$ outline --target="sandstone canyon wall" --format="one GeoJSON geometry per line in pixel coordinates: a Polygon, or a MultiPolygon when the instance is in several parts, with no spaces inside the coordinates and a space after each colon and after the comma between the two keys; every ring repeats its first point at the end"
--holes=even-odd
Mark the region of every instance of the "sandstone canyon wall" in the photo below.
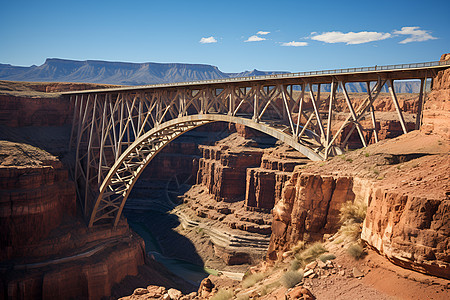
{"type": "MultiPolygon", "coordinates": [[[[424,105],[423,120],[422,124],[423,130],[430,131],[443,135],[446,139],[450,139],[450,71],[448,68],[447,70],[438,72],[432,83],[432,90],[429,94],[427,100],[424,105]]],[[[441,55],[441,61],[450,59],[450,53],[441,55]]]]}
{"type": "MultiPolygon", "coordinates": [[[[337,232],[339,208],[345,201],[363,202],[368,206],[361,237],[367,244],[396,264],[424,273],[450,279],[450,197],[450,142],[449,137],[450,109],[448,105],[450,96],[450,70],[439,72],[433,81],[433,88],[426,101],[422,129],[375,145],[334,158],[326,163],[312,163],[305,168],[297,167],[289,181],[285,184],[281,197],[276,203],[273,212],[272,235],[267,258],[274,260],[279,259],[284,251],[288,250],[300,240],[309,241],[321,240],[323,234],[337,232]]],[[[449,59],[450,54],[442,55],[442,60],[449,59]]]]}
{"type": "MultiPolygon", "coordinates": [[[[0,229],[0,299],[98,299],[110,295],[112,286],[120,281],[128,275],[137,275],[139,266],[144,264],[144,242],[130,230],[126,221],[122,221],[117,228],[113,229],[109,226],[88,229],[76,201],[75,185],[69,178],[68,169],[56,155],[71,156],[59,149],[59,145],[69,145],[66,130],[56,129],[70,127],[73,111],[69,100],[53,95],[36,96],[32,95],[16,96],[10,95],[0,95],[0,229]],[[42,146],[48,151],[26,143],[27,137],[47,131],[50,133],[42,135],[50,140],[51,144],[42,146]],[[55,137],[54,132],[63,134],[55,137]]],[[[76,88],[69,84],[37,84],[32,92],[26,90],[25,94],[34,94],[36,90],[76,88]]],[[[92,87],[84,84],[81,88],[92,87]]]]}

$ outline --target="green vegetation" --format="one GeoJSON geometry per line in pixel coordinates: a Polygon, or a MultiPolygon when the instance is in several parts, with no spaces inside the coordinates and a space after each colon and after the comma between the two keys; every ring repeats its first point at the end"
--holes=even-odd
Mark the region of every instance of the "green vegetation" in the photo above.
{"type": "Polygon", "coordinates": [[[262,273],[254,273],[256,274],[252,274],[244,278],[241,284],[244,289],[252,286],[266,277],[266,274],[262,273]]]}
{"type": "Polygon", "coordinates": [[[220,276],[219,275],[220,272],[214,269],[209,269],[211,268],[204,267],[204,271],[209,274],[216,276],[220,276]]]}
{"type": "Polygon", "coordinates": [[[232,298],[233,296],[233,292],[231,290],[225,289],[219,289],[219,291],[210,299],[213,300],[227,300],[232,298]]]}
{"type": "Polygon", "coordinates": [[[363,247],[359,244],[351,244],[347,249],[347,253],[356,259],[360,259],[365,253],[363,247]]]}
{"type": "Polygon", "coordinates": [[[330,253],[327,253],[320,255],[319,258],[322,262],[325,262],[329,260],[333,260],[337,257],[334,254],[330,253]]]}
{"type": "Polygon", "coordinates": [[[303,277],[303,271],[287,271],[281,278],[281,283],[287,288],[291,288],[298,284],[298,283],[302,281],[303,277]]]}
{"type": "Polygon", "coordinates": [[[313,261],[322,254],[326,252],[327,252],[322,243],[317,242],[313,244],[296,256],[296,258],[308,263],[313,261]]]}
{"type": "Polygon", "coordinates": [[[291,263],[290,269],[293,271],[295,271],[304,266],[304,265],[303,261],[298,259],[294,259],[291,263]]]}
{"type": "Polygon", "coordinates": [[[364,155],[366,156],[364,157],[369,157],[370,155],[370,154],[366,152],[364,155]]]}
{"type": "Polygon", "coordinates": [[[266,285],[264,285],[259,292],[260,296],[264,296],[270,293],[274,290],[281,285],[281,283],[277,281],[276,281],[266,285]]]}

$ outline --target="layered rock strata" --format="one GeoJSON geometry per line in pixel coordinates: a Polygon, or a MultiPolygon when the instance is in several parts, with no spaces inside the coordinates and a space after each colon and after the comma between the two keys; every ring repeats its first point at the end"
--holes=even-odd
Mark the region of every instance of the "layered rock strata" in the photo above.
{"type": "Polygon", "coordinates": [[[4,125],[12,127],[35,126],[61,126],[70,123],[73,115],[73,108],[71,105],[69,100],[57,97],[53,98],[16,97],[8,95],[0,95],[0,125],[4,125]]]}
{"type": "Polygon", "coordinates": [[[449,224],[450,164],[449,145],[442,143],[442,136],[415,131],[392,140],[388,141],[332,159],[327,164],[313,163],[302,169],[296,168],[292,177],[283,190],[282,198],[275,206],[273,213],[272,235],[268,255],[270,259],[279,259],[281,253],[288,250],[300,240],[309,241],[321,240],[323,234],[335,232],[338,224],[339,208],[345,201],[362,202],[368,206],[367,213],[362,229],[361,238],[369,245],[396,264],[425,273],[450,279],[449,224]]]}
{"type": "MultiPolygon", "coordinates": [[[[450,200],[417,196],[379,187],[373,191],[371,201],[368,209],[361,236],[366,242],[396,264],[422,272],[450,279],[450,252],[449,248],[450,238],[450,225],[448,221],[450,214],[450,200]]],[[[447,157],[443,162],[449,165],[450,161],[447,157]]]]}
{"type": "Polygon", "coordinates": [[[0,141],[0,226],[1,230],[0,241],[0,286],[1,294],[10,299],[67,299],[73,297],[96,299],[110,295],[112,285],[119,282],[127,275],[137,275],[139,265],[144,264],[144,248],[142,240],[133,234],[124,220],[114,230],[110,225],[88,229],[77,209],[74,183],[68,179],[68,172],[57,158],[43,150],[26,144],[0,141]]]}
{"type": "Polygon", "coordinates": [[[76,212],[75,193],[75,186],[68,178],[68,173],[59,161],[51,161],[48,165],[40,166],[0,167],[0,225],[2,232],[0,239],[0,247],[1,251],[0,260],[10,259],[29,255],[34,250],[26,245],[37,243],[44,238],[53,230],[59,226],[63,218],[73,218],[76,212]]]}
{"type": "MultiPolygon", "coordinates": [[[[53,256],[45,260],[40,260],[36,262],[15,264],[7,262],[1,266],[2,276],[2,285],[3,294],[12,299],[67,299],[75,297],[82,299],[99,299],[110,295],[112,286],[128,276],[138,275],[138,266],[144,264],[143,242],[139,237],[133,236],[127,226],[112,235],[108,230],[99,230],[93,234],[85,234],[79,241],[73,241],[75,247],[79,247],[78,243],[84,244],[89,240],[97,246],[87,248],[81,247],[86,251],[67,252],[61,249],[53,256]],[[115,238],[111,240],[103,240],[103,243],[98,243],[99,236],[104,237],[109,236],[115,238]],[[63,255],[71,253],[68,257],[63,255]]],[[[63,248],[68,245],[61,245],[61,239],[58,238],[44,248],[53,252],[60,247],[63,248]]],[[[38,248],[43,245],[34,245],[38,248]]],[[[78,248],[72,248],[73,251],[78,248]]]]}
{"type": "Polygon", "coordinates": [[[355,197],[353,190],[353,178],[345,176],[323,176],[319,174],[303,173],[297,167],[291,178],[284,187],[281,198],[276,204],[273,210],[272,235],[270,245],[268,251],[268,257],[272,260],[276,260],[285,251],[296,245],[299,240],[310,242],[322,239],[323,234],[335,232],[339,226],[339,210],[342,204],[348,201],[354,201],[355,197]]]}
{"type": "Polygon", "coordinates": [[[255,209],[269,211],[273,208],[275,203],[281,198],[281,193],[284,183],[290,179],[293,170],[296,165],[304,164],[309,161],[298,152],[286,146],[281,146],[274,149],[267,149],[262,157],[260,167],[256,168],[248,168],[247,171],[245,202],[246,208],[250,210],[255,209]]]}
{"type": "MultiPolygon", "coordinates": [[[[422,129],[428,132],[433,132],[444,136],[447,140],[450,139],[450,87],[450,69],[446,69],[446,70],[438,72],[432,83],[432,90],[428,95],[427,100],[424,105],[422,129]]],[[[450,53],[441,55],[441,61],[450,59],[450,53]]]]}
{"type": "Polygon", "coordinates": [[[252,167],[259,166],[263,154],[262,150],[245,148],[239,149],[231,148],[225,145],[219,146],[201,146],[199,147],[202,152],[202,157],[199,161],[199,170],[197,176],[197,183],[206,186],[210,194],[214,195],[215,199],[219,201],[232,202],[240,198],[245,194],[246,182],[246,172],[247,168],[252,167]]]}

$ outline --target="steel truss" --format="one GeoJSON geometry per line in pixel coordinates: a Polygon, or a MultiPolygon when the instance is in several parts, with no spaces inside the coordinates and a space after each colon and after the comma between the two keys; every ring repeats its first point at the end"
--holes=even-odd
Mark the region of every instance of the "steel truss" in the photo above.
{"type": "Polygon", "coordinates": [[[363,131],[372,131],[374,138],[378,141],[375,112],[373,106],[383,87],[387,85],[404,133],[408,131],[394,90],[393,79],[421,78],[421,88],[416,128],[420,127],[422,106],[426,88],[427,77],[434,75],[433,70],[422,70],[414,76],[377,73],[369,76],[333,75],[293,79],[289,78],[261,80],[218,82],[194,85],[189,84],[77,92],[69,93],[75,107],[70,145],[76,152],[76,161],[74,175],[77,186],[77,194],[90,228],[94,225],[109,222],[116,226],[130,191],[145,167],[162,148],[181,134],[207,123],[221,121],[237,123],[259,130],[284,142],[296,149],[312,160],[323,160],[340,153],[355,129],[364,147],[368,144],[363,131]],[[346,86],[346,82],[365,82],[367,86],[367,98],[355,108],[346,86]],[[334,120],[333,115],[338,93],[343,93],[349,116],[343,121],[334,120]],[[331,84],[331,91],[325,99],[321,93],[321,84],[331,84]],[[352,128],[338,145],[337,139],[348,125],[352,128]],[[360,121],[364,118],[371,118],[370,128],[364,128],[360,121]],[[311,100],[312,107],[306,108],[306,94],[311,100]],[[341,123],[337,132],[332,133],[333,124],[341,123]]]}

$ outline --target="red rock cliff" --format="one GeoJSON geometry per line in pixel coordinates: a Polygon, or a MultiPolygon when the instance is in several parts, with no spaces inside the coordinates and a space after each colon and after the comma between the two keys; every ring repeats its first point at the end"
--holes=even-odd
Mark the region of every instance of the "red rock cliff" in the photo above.
{"type": "Polygon", "coordinates": [[[323,176],[318,174],[302,173],[300,168],[296,168],[291,178],[284,187],[281,198],[276,204],[273,210],[272,235],[268,253],[269,259],[274,260],[278,259],[281,253],[288,250],[299,241],[302,240],[309,242],[321,240],[324,233],[333,233],[338,229],[339,211],[341,205],[347,201],[353,201],[355,197],[353,190],[353,178],[344,176],[323,176]]]}
{"type": "MultiPolygon", "coordinates": [[[[424,106],[423,119],[423,130],[437,133],[443,136],[447,139],[450,139],[450,69],[446,69],[445,71],[439,71],[433,81],[432,89],[429,94],[424,106]]],[[[450,53],[441,55],[441,61],[450,60],[450,53]]]]}
{"type": "Polygon", "coordinates": [[[73,113],[73,108],[68,99],[60,97],[56,98],[43,98],[17,97],[6,95],[0,95],[0,125],[4,125],[12,127],[35,126],[59,126],[71,124],[71,121],[73,113]]]}

